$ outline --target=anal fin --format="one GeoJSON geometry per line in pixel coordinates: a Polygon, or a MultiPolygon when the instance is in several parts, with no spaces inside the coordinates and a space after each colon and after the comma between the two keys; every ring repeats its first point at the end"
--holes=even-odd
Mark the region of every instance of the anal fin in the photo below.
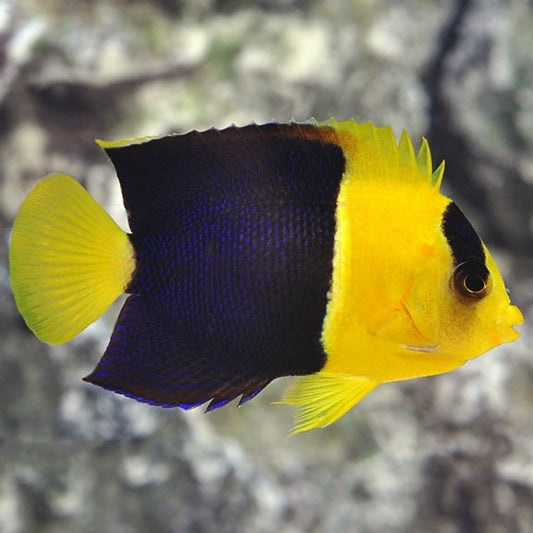
{"type": "Polygon", "coordinates": [[[210,401],[207,411],[222,407],[240,395],[242,404],[266,387],[272,378],[257,374],[247,368],[240,368],[222,350],[203,351],[184,333],[173,328],[160,317],[148,300],[132,294],[126,301],[118,319],[107,350],[93,372],[83,380],[143,402],[164,407],[178,407],[188,410],[210,401]]]}
{"type": "Polygon", "coordinates": [[[282,401],[274,403],[297,406],[294,418],[294,425],[289,436],[315,428],[328,426],[343,415],[380,383],[366,376],[358,376],[347,374],[324,372],[319,372],[311,375],[299,377],[287,391],[282,401]]]}

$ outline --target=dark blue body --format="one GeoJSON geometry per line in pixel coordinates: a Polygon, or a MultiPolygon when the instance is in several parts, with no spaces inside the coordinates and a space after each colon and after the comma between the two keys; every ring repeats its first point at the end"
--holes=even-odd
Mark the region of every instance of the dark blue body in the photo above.
{"type": "Polygon", "coordinates": [[[136,145],[108,150],[119,176],[132,231],[131,240],[136,253],[136,272],[127,292],[132,293],[125,304],[104,357],[87,380],[138,399],[159,405],[189,407],[211,400],[215,408],[242,394],[245,402],[275,378],[283,375],[306,374],[319,371],[327,360],[320,341],[332,271],[336,203],[345,160],[332,132],[312,125],[276,124],[171,136],[136,145]]]}

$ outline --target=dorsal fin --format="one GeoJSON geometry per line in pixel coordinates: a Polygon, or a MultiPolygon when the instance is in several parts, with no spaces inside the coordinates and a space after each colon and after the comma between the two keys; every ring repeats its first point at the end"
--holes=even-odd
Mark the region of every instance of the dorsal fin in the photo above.
{"type": "Polygon", "coordinates": [[[231,126],[222,130],[212,129],[152,138],[148,137],[114,142],[98,141],[114,164],[120,182],[132,232],[153,233],[179,229],[180,220],[189,221],[215,204],[224,209],[240,206],[244,203],[301,200],[334,201],[330,192],[332,183],[337,187],[344,169],[344,158],[333,128],[318,127],[316,123],[292,123],[285,124],[274,123],[241,127],[231,126]],[[338,168],[330,171],[331,161],[335,161],[338,168]],[[315,169],[311,180],[309,169],[315,169]]]}
{"type": "MultiPolygon", "coordinates": [[[[208,199],[226,197],[228,189],[239,190],[247,200],[260,201],[267,196],[275,195],[282,165],[285,170],[296,152],[299,159],[315,159],[319,165],[325,150],[331,152],[336,149],[346,161],[346,175],[356,179],[399,180],[403,183],[424,183],[433,188],[439,189],[444,169],[443,163],[433,173],[430,151],[427,141],[423,139],[417,155],[408,136],[404,131],[398,143],[390,126],[377,127],[370,123],[359,124],[352,120],[341,122],[335,120],[319,121],[312,119],[305,122],[273,123],[199,131],[156,137],[147,137],[118,141],[96,141],[104,148],[114,164],[120,181],[132,231],[152,231],[168,224],[169,212],[174,216],[177,205],[180,209],[194,206],[200,197],[208,199]]],[[[296,186],[306,186],[306,176],[295,175],[299,181],[296,186]]],[[[320,188],[321,181],[310,182],[311,187],[320,188]]],[[[184,213],[184,218],[190,218],[189,213],[184,213]]]]}
{"type": "Polygon", "coordinates": [[[397,143],[391,126],[377,127],[370,123],[359,124],[352,120],[339,122],[334,119],[318,122],[318,126],[331,127],[336,131],[340,145],[343,149],[347,162],[347,173],[356,179],[389,180],[399,180],[403,183],[409,182],[426,184],[438,190],[440,186],[444,170],[444,162],[433,172],[430,150],[427,141],[424,137],[417,155],[415,153],[411,140],[408,134],[404,130],[397,143]]]}

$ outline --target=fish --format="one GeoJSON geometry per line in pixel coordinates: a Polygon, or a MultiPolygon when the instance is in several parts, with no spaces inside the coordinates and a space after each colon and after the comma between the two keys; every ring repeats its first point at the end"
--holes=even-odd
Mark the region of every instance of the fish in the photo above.
{"type": "Polygon", "coordinates": [[[423,137],[417,152],[405,130],[397,141],[391,127],[353,121],[312,120],[306,122],[268,123],[114,141],[97,140],[116,169],[130,228],[125,232],[74,178],[57,172],[39,181],[22,203],[12,229],[9,262],[13,298],[29,329],[44,343],[66,343],[99,317],[120,294],[127,293],[105,352],[85,381],[150,405],[188,409],[206,404],[208,412],[239,398],[239,405],[247,403],[278,377],[296,376],[279,403],[294,406],[293,434],[330,425],[380,384],[449,372],[499,345],[517,340],[523,315],[511,302],[498,266],[458,205],[440,192],[444,161],[434,171],[428,141],[423,137]]]}

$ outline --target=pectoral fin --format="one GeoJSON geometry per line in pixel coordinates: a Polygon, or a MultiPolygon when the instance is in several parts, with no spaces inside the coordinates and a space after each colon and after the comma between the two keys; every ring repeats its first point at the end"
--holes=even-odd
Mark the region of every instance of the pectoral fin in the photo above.
{"type": "Polygon", "coordinates": [[[294,425],[289,436],[318,427],[324,427],[332,423],[343,415],[367,394],[377,386],[379,382],[365,376],[325,372],[299,377],[287,391],[282,401],[275,403],[297,406],[294,418],[294,425]]]}
{"type": "Polygon", "coordinates": [[[418,327],[416,322],[406,304],[401,304],[400,306],[374,321],[373,327],[369,330],[375,335],[401,345],[423,346],[435,345],[439,344],[435,340],[436,335],[434,331],[428,332],[422,332],[418,327]]]}

